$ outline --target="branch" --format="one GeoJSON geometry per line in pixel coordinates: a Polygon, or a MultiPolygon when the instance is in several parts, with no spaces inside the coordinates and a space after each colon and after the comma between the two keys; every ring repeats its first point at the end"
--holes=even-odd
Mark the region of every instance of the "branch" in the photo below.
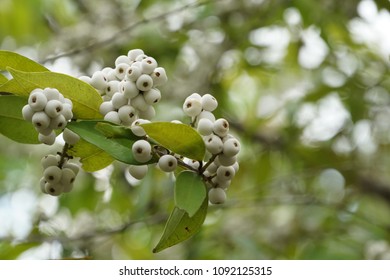
{"type": "Polygon", "coordinates": [[[128,33],[135,29],[139,26],[152,22],[157,22],[165,19],[169,16],[186,10],[187,9],[199,7],[207,4],[215,2],[211,0],[200,1],[200,2],[196,1],[185,5],[167,12],[163,14],[161,14],[147,18],[142,19],[125,27],[114,33],[110,36],[106,38],[92,43],[86,46],[76,48],[67,52],[64,52],[54,56],[49,57],[40,62],[43,64],[47,62],[51,62],[63,57],[73,56],[74,55],[79,54],[83,52],[88,52],[93,50],[113,43],[119,38],[121,38],[124,33],[128,33]]]}

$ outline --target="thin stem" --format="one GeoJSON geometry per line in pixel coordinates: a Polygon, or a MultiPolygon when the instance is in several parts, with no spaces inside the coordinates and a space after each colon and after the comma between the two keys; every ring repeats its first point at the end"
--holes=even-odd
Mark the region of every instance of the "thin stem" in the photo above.
{"type": "Polygon", "coordinates": [[[60,58],[75,55],[84,52],[91,51],[100,47],[114,43],[118,38],[123,38],[123,33],[128,33],[139,26],[143,24],[147,24],[147,23],[160,21],[165,19],[169,16],[179,13],[187,9],[199,7],[216,1],[207,0],[205,1],[195,1],[172,10],[165,13],[161,14],[148,18],[144,18],[134,23],[129,25],[122,29],[114,33],[110,36],[106,38],[92,43],[86,46],[74,49],[70,51],[66,52],[44,59],[41,63],[51,62],[60,58]]]}

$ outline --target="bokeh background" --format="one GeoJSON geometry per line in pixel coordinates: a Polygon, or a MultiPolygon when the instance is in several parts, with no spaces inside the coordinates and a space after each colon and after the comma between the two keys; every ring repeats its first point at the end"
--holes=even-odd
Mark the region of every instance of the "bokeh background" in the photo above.
{"type": "Polygon", "coordinates": [[[158,104],[156,120],[186,119],[180,109],[185,97],[194,92],[214,94],[220,103],[215,115],[229,119],[232,133],[241,140],[240,169],[228,191],[228,202],[222,206],[211,206],[201,232],[189,240],[157,254],[151,253],[164,228],[164,224],[173,206],[172,178],[155,169],[141,182],[130,179],[123,164],[116,163],[96,173],[81,173],[72,192],[57,198],[41,194],[38,181],[43,174],[39,162],[44,155],[60,150],[61,138],[53,148],[43,145],[21,145],[0,135],[0,259],[314,259],[390,259],[390,80],[389,69],[390,39],[390,2],[386,0],[339,1],[333,0],[238,0],[197,1],[57,0],[0,0],[0,48],[17,52],[40,62],[51,70],[76,76],[88,75],[106,66],[114,67],[115,58],[134,48],[141,48],[167,70],[170,82],[162,88],[163,100],[158,104]]]}

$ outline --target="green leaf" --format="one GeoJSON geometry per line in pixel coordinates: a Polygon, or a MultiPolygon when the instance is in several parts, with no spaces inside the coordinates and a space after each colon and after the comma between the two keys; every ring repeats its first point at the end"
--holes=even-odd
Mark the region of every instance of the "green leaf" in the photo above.
{"type": "Polygon", "coordinates": [[[106,167],[111,164],[115,159],[101,149],[90,143],[82,139],[81,139],[69,150],[69,154],[75,157],[79,157],[82,165],[83,170],[87,172],[92,172],[100,170],[106,167]]]}
{"type": "MultiPolygon", "coordinates": [[[[7,68],[17,82],[18,82],[20,87],[23,88],[23,92],[20,92],[15,85],[11,85],[17,90],[14,92],[9,92],[17,95],[28,96],[31,91],[36,88],[44,88],[49,87],[58,89],[65,97],[73,101],[73,111],[75,118],[86,119],[97,119],[102,117],[99,111],[100,104],[102,103],[102,99],[98,92],[90,85],[78,79],[65,74],[50,72],[23,72],[11,68],[7,68]]],[[[0,90],[4,90],[1,87],[0,90]]]]}
{"type": "Polygon", "coordinates": [[[205,145],[203,140],[199,133],[191,127],[187,125],[168,122],[155,122],[141,125],[149,136],[161,145],[170,150],[176,153],[189,158],[197,160],[203,160],[205,153],[205,145]]]}
{"type": "Polygon", "coordinates": [[[176,207],[185,211],[188,213],[189,217],[191,217],[198,211],[206,197],[206,188],[204,184],[200,175],[196,173],[189,171],[182,171],[178,176],[176,181],[174,197],[175,197],[175,203],[176,207]]]}
{"type": "Polygon", "coordinates": [[[22,96],[28,96],[24,93],[26,93],[26,90],[14,79],[12,79],[5,82],[5,83],[0,86],[0,92],[10,93],[15,95],[22,96]]]}
{"type": "Polygon", "coordinates": [[[0,96],[0,133],[9,138],[17,142],[21,143],[32,144],[36,144],[40,143],[38,140],[38,133],[34,128],[32,124],[24,120],[22,114],[22,110],[23,106],[27,104],[27,99],[22,97],[14,96],[10,95],[8,96],[0,96]]]}
{"type": "MultiPolygon", "coordinates": [[[[78,134],[82,138],[86,141],[94,145],[104,151],[111,156],[116,159],[124,163],[136,165],[141,163],[136,161],[133,157],[132,150],[132,146],[135,141],[134,139],[122,138],[111,138],[107,135],[101,130],[102,126],[99,124],[103,124],[102,123],[120,128],[119,126],[102,121],[79,121],[75,122],[71,122],[66,127],[78,134]]],[[[123,131],[127,128],[122,127],[123,131]]],[[[130,131],[125,133],[132,133],[130,131]]]]}
{"type": "Polygon", "coordinates": [[[2,85],[6,83],[7,81],[8,83],[8,80],[4,75],[0,74],[0,85],[2,85]]]}
{"type": "Polygon", "coordinates": [[[176,207],[173,210],[167,222],[165,227],[164,232],[159,242],[153,250],[154,254],[186,240],[198,232],[203,224],[207,213],[208,205],[208,199],[206,198],[203,202],[201,206],[195,214],[191,217],[183,210],[176,207]]]}
{"type": "Polygon", "coordinates": [[[6,70],[8,66],[9,67],[19,70],[27,72],[42,72],[49,71],[47,68],[36,62],[26,57],[11,51],[0,50],[0,70],[6,70]]]}

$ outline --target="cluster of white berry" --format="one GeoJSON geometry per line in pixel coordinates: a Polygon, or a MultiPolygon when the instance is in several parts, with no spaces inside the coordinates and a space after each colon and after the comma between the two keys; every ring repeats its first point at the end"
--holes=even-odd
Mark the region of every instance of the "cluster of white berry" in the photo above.
{"type": "Polygon", "coordinates": [[[69,162],[68,163],[68,159],[59,155],[47,155],[41,159],[41,164],[44,170],[43,175],[40,181],[40,186],[43,193],[49,194],[53,196],[59,196],[60,194],[70,192],[73,188],[73,184],[76,177],[79,171],[79,165],[69,162]]]}
{"type": "MultiPolygon", "coordinates": [[[[210,203],[217,204],[224,203],[226,199],[226,191],[239,168],[237,157],[241,147],[239,141],[229,133],[229,125],[228,121],[222,118],[216,119],[212,112],[217,108],[218,104],[217,100],[210,94],[201,95],[195,93],[186,98],[183,107],[184,112],[192,118],[192,124],[203,137],[208,155],[206,161],[201,162],[186,158],[181,157],[180,155],[167,153],[167,151],[154,151],[150,143],[145,140],[138,140],[132,145],[132,150],[134,158],[141,163],[145,163],[152,159],[152,155],[156,154],[159,158],[157,165],[159,169],[165,172],[170,172],[175,171],[181,160],[182,166],[187,166],[194,170],[201,172],[209,187],[209,199],[210,203]]],[[[129,166],[129,171],[132,176],[137,179],[141,179],[148,173],[148,165],[129,166]]],[[[146,136],[141,126],[132,127],[133,132],[137,129],[136,133],[140,136],[146,136]]]]}
{"type": "Polygon", "coordinates": [[[72,119],[73,115],[72,110],[73,105],[71,99],[65,98],[56,88],[47,88],[43,89],[37,88],[30,93],[28,100],[28,104],[23,107],[22,114],[24,119],[31,122],[39,133],[38,137],[39,141],[50,146],[55,142],[56,134],[54,130],[59,129],[64,129],[66,126],[68,121],[72,119]]]}
{"type": "Polygon", "coordinates": [[[148,56],[140,49],[134,49],[129,51],[127,55],[121,55],[115,61],[115,68],[107,67],[94,73],[91,77],[83,76],[79,78],[88,83],[98,90],[102,97],[104,102],[100,105],[100,112],[104,117],[105,120],[126,126],[130,126],[138,119],[152,119],[155,115],[154,104],[160,101],[161,97],[161,93],[158,87],[166,83],[167,77],[164,67],[158,67],[157,61],[152,57],[148,56]]]}
{"type": "Polygon", "coordinates": [[[241,147],[240,142],[233,135],[229,134],[229,124],[227,120],[222,118],[216,119],[212,112],[218,107],[218,102],[212,95],[208,94],[201,96],[195,93],[186,98],[183,107],[184,113],[192,118],[192,124],[203,137],[205,143],[206,149],[210,154],[205,170],[203,174],[207,179],[207,182],[210,187],[209,194],[209,201],[214,204],[224,203],[226,199],[226,191],[239,168],[237,157],[241,147]]]}

